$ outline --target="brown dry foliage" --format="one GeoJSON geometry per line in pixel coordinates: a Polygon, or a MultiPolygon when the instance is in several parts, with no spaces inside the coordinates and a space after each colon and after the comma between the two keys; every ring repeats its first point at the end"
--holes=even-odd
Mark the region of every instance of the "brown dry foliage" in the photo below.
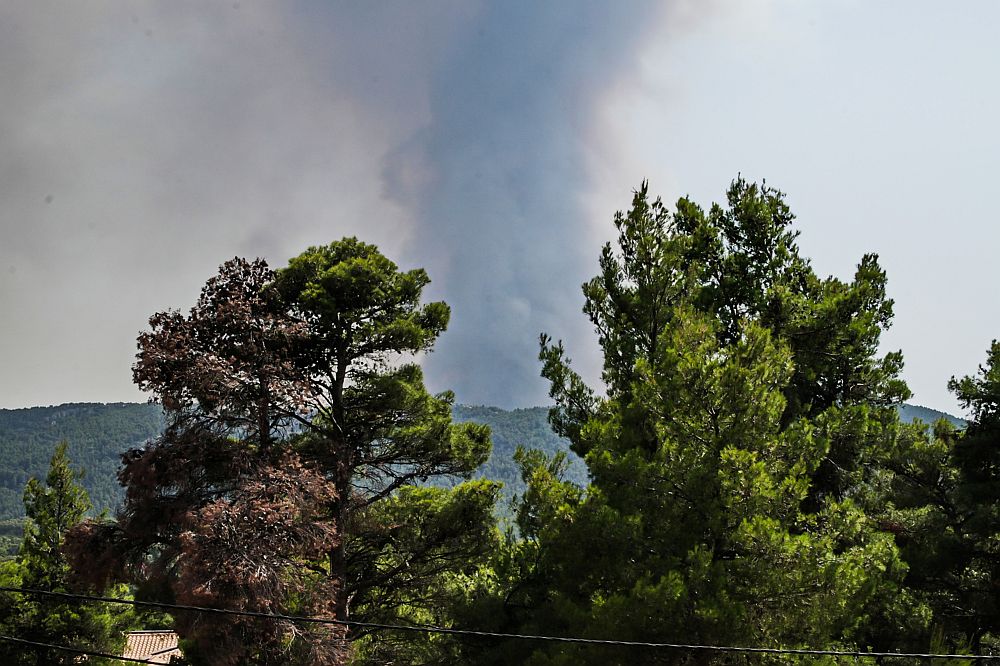
{"type": "Polygon", "coordinates": [[[280,422],[300,417],[310,395],[310,385],[296,361],[296,353],[303,345],[307,332],[304,324],[291,318],[272,284],[276,276],[262,260],[249,261],[235,257],[221,266],[218,274],[207,282],[196,304],[187,317],[176,311],[156,313],[149,319],[152,331],[140,333],[133,379],[140,389],[153,392],[175,420],[191,420],[228,429],[238,428],[245,437],[268,443],[280,422]]]}
{"type": "MultiPolygon", "coordinates": [[[[144,451],[128,454],[120,477],[128,484],[128,499],[116,523],[85,522],[69,533],[65,550],[81,582],[100,588],[114,581],[130,582],[160,598],[181,604],[270,613],[293,613],[332,618],[331,605],[335,590],[326,573],[311,566],[339,541],[335,525],[322,511],[332,498],[330,485],[319,473],[305,467],[293,452],[281,452],[269,457],[247,455],[236,441],[200,439],[189,431],[174,442],[161,440],[144,451]]],[[[312,651],[306,663],[341,664],[343,630],[339,627],[297,626],[288,622],[191,612],[175,614],[175,628],[182,637],[196,645],[200,655],[216,664],[271,663],[291,651],[312,651]]]]}
{"type": "MultiPolygon", "coordinates": [[[[327,508],[337,499],[334,487],[317,469],[306,465],[280,436],[293,419],[300,418],[309,388],[292,359],[302,336],[301,326],[288,316],[270,285],[275,276],[263,261],[231,260],[205,285],[198,302],[187,317],[175,312],[158,313],[150,319],[152,330],[139,336],[134,378],[139,387],[153,392],[165,407],[169,426],[158,440],[124,455],[119,478],[127,493],[115,523],[85,521],[67,536],[66,552],[80,581],[99,589],[116,581],[130,582],[155,600],[235,610],[331,617],[336,588],[328,573],[315,564],[339,544],[338,529],[327,508]]],[[[283,621],[191,612],[175,614],[175,629],[205,661],[215,664],[343,663],[345,631],[339,626],[298,625],[283,621]]]]}

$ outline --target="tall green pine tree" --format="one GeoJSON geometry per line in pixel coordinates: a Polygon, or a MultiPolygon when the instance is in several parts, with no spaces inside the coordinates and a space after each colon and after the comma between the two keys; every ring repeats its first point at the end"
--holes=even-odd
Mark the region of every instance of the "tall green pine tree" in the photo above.
{"type": "Polygon", "coordinates": [[[968,648],[977,652],[1000,650],[1000,597],[996,594],[1000,579],[1000,343],[994,341],[978,374],[949,381],[949,387],[971,418],[963,431],[942,420],[929,431],[925,424],[914,425],[900,442],[892,463],[895,471],[892,502],[886,506],[884,521],[893,527],[910,568],[906,583],[932,612],[939,642],[948,649],[968,648]]]}
{"type": "MultiPolygon", "coordinates": [[[[45,482],[31,478],[23,492],[26,518],[23,540],[16,560],[5,562],[0,570],[0,578],[5,586],[57,592],[69,592],[70,569],[61,549],[66,531],[81,522],[91,506],[87,493],[79,484],[84,472],[72,470],[66,444],[62,442],[56,447],[45,482]]],[[[106,605],[54,600],[48,597],[8,594],[4,598],[5,611],[0,611],[0,629],[5,634],[37,642],[112,653],[118,652],[124,644],[124,632],[133,621],[133,614],[106,605]]],[[[4,664],[35,666],[79,663],[77,654],[47,648],[30,648],[15,643],[2,643],[0,647],[0,656],[4,664]]]]}
{"type": "MultiPolygon", "coordinates": [[[[588,464],[592,485],[583,493],[559,479],[560,463],[521,455],[528,490],[519,512],[520,537],[498,559],[493,582],[483,590],[476,620],[492,619],[496,629],[643,641],[797,647],[869,645],[869,626],[886,610],[875,592],[896,587],[904,571],[892,540],[865,512],[880,496],[876,466],[896,434],[895,404],[907,397],[899,354],[877,356],[879,336],[893,315],[876,257],[864,256],[852,281],[818,278],[798,251],[792,215],[779,191],[737,179],[729,189],[726,205],[714,205],[707,211],[682,198],[673,212],[649,196],[645,183],[635,194],[630,212],[617,214],[618,244],[604,247],[598,276],[584,285],[585,306],[604,354],[603,393],[589,388],[570,366],[561,345],[543,336],[540,358],[556,404],[551,422],[588,464]]],[[[684,663],[688,655],[634,649],[529,645],[513,642],[478,657],[481,662],[546,664],[613,663],[684,663]]]]}

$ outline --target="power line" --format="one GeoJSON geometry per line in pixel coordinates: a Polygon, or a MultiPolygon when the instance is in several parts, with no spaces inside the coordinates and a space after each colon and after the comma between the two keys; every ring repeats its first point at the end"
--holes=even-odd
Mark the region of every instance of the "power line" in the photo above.
{"type": "Polygon", "coordinates": [[[393,624],[304,616],[289,615],[134,600],[31,589],[0,586],[0,592],[9,592],[79,601],[113,603],[160,609],[199,612],[287,621],[291,622],[323,624],[372,629],[402,631],[488,638],[497,638],[593,645],[670,649],[692,651],[811,656],[836,656],[860,658],[866,657],[873,658],[884,657],[901,658],[956,660],[1000,660],[1000,655],[972,655],[925,653],[879,652],[813,649],[752,647],[652,642],[524,634],[458,629],[429,625],[393,624]]]}
{"type": "Polygon", "coordinates": [[[162,666],[162,662],[159,662],[138,658],[125,657],[118,655],[108,653],[46,643],[32,641],[4,635],[0,635],[0,641],[4,641],[21,644],[33,647],[39,647],[57,650],[82,655],[100,657],[129,662],[145,664],[156,664],[162,666]]]}

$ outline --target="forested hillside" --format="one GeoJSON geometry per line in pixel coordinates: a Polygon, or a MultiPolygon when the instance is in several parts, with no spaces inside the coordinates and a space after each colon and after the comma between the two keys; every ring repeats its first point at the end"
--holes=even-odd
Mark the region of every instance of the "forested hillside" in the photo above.
{"type": "Polygon", "coordinates": [[[480,469],[477,476],[504,482],[504,493],[507,498],[523,493],[525,486],[513,457],[517,447],[540,450],[550,457],[559,452],[566,452],[569,461],[566,479],[580,486],[587,486],[587,472],[582,460],[568,448],[568,442],[554,433],[548,421],[548,408],[538,407],[510,410],[487,406],[471,406],[457,405],[452,412],[457,422],[471,421],[489,425],[492,432],[493,449],[490,457],[480,469]]]}
{"type": "MultiPolygon", "coordinates": [[[[86,473],[83,482],[97,511],[113,508],[122,495],[116,477],[121,453],[155,436],[163,425],[160,410],[156,405],[127,403],[75,403],[56,406],[0,411],[0,521],[21,517],[23,513],[22,498],[23,488],[31,476],[44,476],[56,443],[64,440],[69,443],[68,451],[74,467],[83,468],[86,473]]],[[[568,456],[567,479],[583,487],[587,482],[586,468],[580,458],[568,449],[567,441],[553,433],[548,421],[548,407],[505,410],[497,407],[456,405],[453,411],[456,422],[471,421],[489,425],[492,431],[493,449],[491,456],[478,472],[477,477],[501,481],[505,484],[505,496],[509,498],[524,491],[524,485],[513,456],[517,446],[540,450],[549,456],[563,450],[568,456]]],[[[906,423],[918,418],[929,424],[943,417],[958,427],[964,427],[965,421],[946,413],[920,406],[907,404],[900,408],[901,419],[906,423]]]]}
{"type": "Polygon", "coordinates": [[[967,425],[965,420],[944,412],[918,405],[908,404],[903,404],[899,409],[900,419],[906,424],[918,419],[929,425],[933,425],[937,421],[941,419],[945,419],[957,428],[963,428],[967,425]]]}
{"type": "MultiPolygon", "coordinates": [[[[25,485],[32,476],[43,477],[55,446],[61,441],[68,441],[68,451],[73,467],[86,470],[82,484],[88,491],[97,512],[114,509],[123,494],[116,477],[121,453],[157,435],[162,427],[162,413],[156,405],[129,403],[74,403],[55,406],[0,411],[0,556],[13,554],[21,538],[22,498],[25,485]]],[[[511,500],[524,492],[525,486],[514,458],[517,447],[540,450],[548,456],[565,451],[568,462],[566,479],[582,487],[587,485],[587,472],[582,460],[568,448],[568,442],[554,433],[548,421],[548,407],[507,410],[496,407],[456,405],[452,413],[456,422],[475,422],[490,425],[494,449],[475,477],[502,481],[504,498],[498,506],[500,513],[510,515],[511,500]]],[[[904,423],[919,419],[930,424],[943,417],[958,427],[964,427],[965,421],[946,413],[916,405],[902,405],[899,412],[904,423]]]]}
{"type": "Polygon", "coordinates": [[[122,495],[116,477],[121,453],[155,436],[163,428],[160,410],[156,405],[127,403],[75,403],[55,406],[0,411],[0,520],[23,516],[22,494],[29,477],[44,477],[56,445],[61,441],[68,442],[68,454],[75,468],[83,468],[86,473],[82,483],[88,492],[97,511],[114,506],[122,495]]]}
{"type": "MultiPolygon", "coordinates": [[[[83,481],[97,511],[114,507],[121,495],[116,475],[122,452],[155,436],[163,425],[159,407],[147,404],[122,404],[83,403],[15,410],[0,410],[0,521],[23,516],[22,495],[24,486],[31,476],[44,476],[55,445],[62,440],[69,442],[69,454],[74,466],[87,471],[83,481]]],[[[471,421],[490,425],[493,438],[493,451],[488,461],[481,467],[477,477],[503,481],[508,498],[525,488],[512,457],[517,446],[540,450],[549,455],[566,450],[570,459],[567,478],[580,485],[586,485],[586,470],[579,458],[569,451],[565,441],[553,433],[547,421],[548,409],[543,407],[509,410],[494,407],[456,405],[453,418],[459,422],[471,421]]]]}

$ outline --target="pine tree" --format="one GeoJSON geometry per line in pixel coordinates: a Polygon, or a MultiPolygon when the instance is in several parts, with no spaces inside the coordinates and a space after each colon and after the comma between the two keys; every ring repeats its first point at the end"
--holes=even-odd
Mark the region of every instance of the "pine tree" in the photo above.
{"type": "MultiPolygon", "coordinates": [[[[1000,604],[996,591],[1000,581],[1000,343],[993,341],[985,362],[974,375],[951,379],[948,386],[971,416],[965,430],[959,430],[942,420],[929,429],[925,423],[912,426],[900,443],[893,461],[894,477],[892,503],[887,506],[884,519],[892,527],[909,565],[907,585],[933,612],[933,623],[939,633],[939,641],[952,650],[967,647],[976,652],[996,651],[1000,644],[1000,604]]],[[[925,634],[918,637],[926,643],[931,637],[925,634]]]]}
{"type": "MultiPolygon", "coordinates": [[[[604,355],[603,394],[587,386],[571,367],[562,346],[543,335],[540,357],[556,403],[551,423],[588,465],[592,483],[584,493],[559,479],[559,462],[522,456],[523,473],[529,487],[519,512],[521,536],[501,557],[491,597],[497,629],[646,641],[781,646],[865,644],[870,619],[880,612],[874,591],[897,586],[904,570],[892,540],[863,510],[878,492],[874,466],[892,443],[896,425],[893,405],[906,397],[899,354],[877,357],[879,335],[891,319],[891,302],[885,296],[885,276],[873,256],[864,257],[852,282],[817,278],[798,250],[790,212],[780,191],[738,180],[730,188],[725,206],[715,205],[707,212],[684,198],[671,213],[643,184],[628,213],[616,215],[618,242],[603,249],[598,276],[584,285],[585,311],[595,328],[604,355]]],[[[605,663],[684,663],[684,653],[509,643],[479,659],[536,664],[605,663]]]]}
{"type": "MultiPolygon", "coordinates": [[[[71,572],[62,550],[66,532],[80,523],[91,507],[86,491],[78,484],[83,471],[73,471],[63,442],[56,447],[45,482],[31,478],[23,492],[26,518],[23,540],[16,561],[5,565],[4,585],[56,592],[70,592],[71,572]]],[[[119,651],[124,642],[124,632],[133,621],[133,615],[106,604],[85,604],[34,596],[16,597],[8,593],[6,601],[10,600],[9,613],[3,620],[3,630],[21,638],[38,642],[113,653],[119,651]]],[[[76,663],[77,656],[71,653],[43,648],[30,649],[16,644],[3,644],[0,648],[5,663],[30,665],[69,664],[76,663]]]]}
{"type": "MultiPolygon", "coordinates": [[[[151,330],[141,334],[133,378],[164,405],[169,423],[165,434],[147,448],[126,454],[120,478],[128,493],[116,524],[89,523],[76,530],[70,545],[76,569],[99,585],[115,580],[131,581],[153,596],[195,604],[372,621],[424,618],[443,622],[447,596],[441,583],[471,567],[487,553],[494,535],[492,509],[500,490],[495,482],[469,481],[450,489],[417,487],[431,477],[467,477],[487,458],[490,448],[488,427],[451,423],[452,393],[429,394],[418,364],[399,360],[431,350],[451,314],[444,303],[420,303],[428,278],[422,268],[403,272],[373,246],[350,238],[306,251],[276,273],[263,262],[233,259],[208,281],[191,313],[163,312],[150,318],[151,330]]],[[[189,646],[187,657],[215,664],[291,663],[338,664],[346,659],[345,640],[364,640],[365,631],[310,630],[271,621],[206,620],[178,613],[176,627],[189,646]]],[[[381,662],[403,659],[366,644],[358,656],[381,662]]]]}

